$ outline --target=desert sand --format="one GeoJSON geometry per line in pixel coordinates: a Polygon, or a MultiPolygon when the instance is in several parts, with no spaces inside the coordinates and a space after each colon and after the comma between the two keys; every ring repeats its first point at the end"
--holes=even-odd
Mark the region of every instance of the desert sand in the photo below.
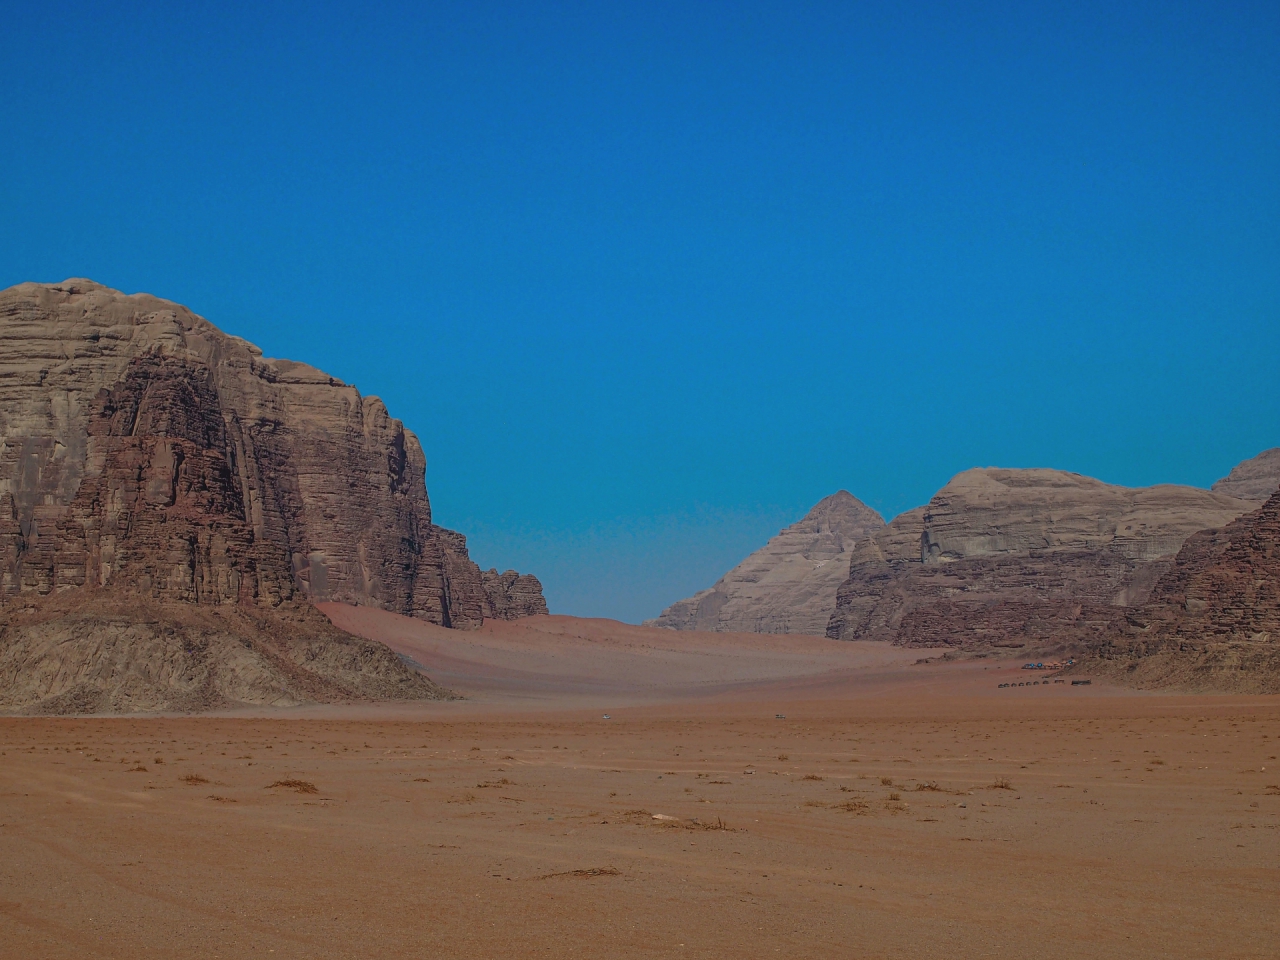
{"type": "Polygon", "coordinates": [[[1105,684],[999,687],[1042,678],[1007,661],[915,662],[931,652],[811,637],[682,633],[561,617],[535,617],[462,633],[362,608],[325,608],[340,626],[386,642],[467,700],[363,707],[326,706],[195,717],[0,719],[0,957],[1275,957],[1280,934],[1280,697],[1138,693],[1105,684]]]}

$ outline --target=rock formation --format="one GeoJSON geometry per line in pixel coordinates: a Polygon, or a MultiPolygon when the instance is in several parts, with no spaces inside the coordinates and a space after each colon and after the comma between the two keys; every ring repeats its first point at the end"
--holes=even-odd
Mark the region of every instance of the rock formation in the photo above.
{"type": "Polygon", "coordinates": [[[467,555],[464,538],[433,525],[425,487],[425,459],[416,437],[388,414],[381,401],[301,363],[263,358],[257,347],[225,334],[179,305],[145,295],[126,296],[86,280],[53,285],[23,284],[0,293],[0,597],[124,583],[150,597],[217,603],[280,602],[295,596],[370,605],[453,627],[475,626],[482,618],[544,611],[536,578],[516,578],[509,596],[500,577],[487,581],[467,555]]]}
{"type": "Polygon", "coordinates": [[[160,601],[114,590],[76,590],[54,595],[25,606],[12,602],[0,611],[0,709],[46,714],[160,711],[189,712],[247,705],[284,707],[307,703],[339,703],[369,700],[447,699],[454,696],[402,662],[387,646],[346,634],[309,604],[285,602],[276,607],[160,601]]]}
{"type": "Polygon", "coordinates": [[[673,605],[645,624],[677,629],[735,632],[823,634],[834,605],[836,591],[847,575],[853,547],[884,527],[883,517],[843,490],[820,501],[802,520],[788,527],[720,579],[715,585],[673,605]]]}
{"type": "Polygon", "coordinates": [[[1250,501],[1265,502],[1280,486],[1280,447],[1264,451],[1256,456],[1239,464],[1224,478],[1214,483],[1211,489],[1215,492],[1250,501]]]}
{"type": "Polygon", "coordinates": [[[1117,620],[1101,641],[1093,645],[1092,657],[1080,664],[1080,671],[1109,673],[1143,686],[1178,686],[1196,689],[1228,689],[1243,692],[1280,693],[1280,492],[1275,492],[1261,508],[1243,516],[1219,530],[1206,530],[1188,538],[1170,570],[1157,582],[1147,603],[1117,620]]]}
{"type": "Polygon", "coordinates": [[[0,598],[6,618],[1,658],[11,686],[0,685],[0,702],[32,701],[14,664],[36,665],[51,649],[88,660],[68,662],[44,699],[70,676],[96,676],[100,685],[67,696],[81,704],[98,697],[103,704],[188,702],[199,669],[188,655],[201,648],[211,679],[201,680],[211,702],[234,701],[233,689],[270,703],[273,698],[432,695],[439,689],[412,674],[387,651],[376,655],[308,610],[307,601],[337,600],[369,605],[455,627],[546,610],[536,578],[482,573],[467,555],[464,537],[433,525],[424,483],[425,461],[417,439],[378,401],[304,364],[263,358],[257,347],[225,334],[181,306],[146,295],[126,296],[85,280],[22,285],[0,292],[0,598]],[[123,693],[120,656],[164,648],[165,637],[180,645],[166,667],[138,662],[124,671],[142,675],[159,668],[174,690],[123,693]],[[243,687],[220,669],[257,657],[257,686],[243,687]],[[129,626],[130,609],[145,620],[129,626]],[[251,653],[234,650],[236,636],[251,653]]]}
{"type": "Polygon", "coordinates": [[[1257,504],[1201,489],[1168,485],[1134,489],[1109,485],[1080,475],[1045,469],[1015,470],[990,468],[969,470],[956,476],[926,506],[903,514],[854,550],[847,580],[840,586],[827,634],[835,638],[885,640],[901,644],[979,649],[1031,645],[1077,647],[1106,633],[1117,608],[1144,603],[1155,581],[1166,571],[1187,537],[1203,529],[1222,526],[1257,504]]]}

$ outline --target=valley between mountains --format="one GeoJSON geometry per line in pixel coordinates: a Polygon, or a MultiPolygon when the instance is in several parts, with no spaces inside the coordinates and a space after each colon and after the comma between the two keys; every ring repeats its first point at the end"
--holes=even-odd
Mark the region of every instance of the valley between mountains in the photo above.
{"type": "Polygon", "coordinates": [[[709,585],[643,625],[560,615],[548,608],[536,572],[479,568],[463,534],[434,524],[421,442],[376,398],[300,362],[273,359],[176,303],[71,279],[0,291],[0,957],[562,957],[1253,958],[1275,953],[1280,820],[1280,447],[1239,463],[1210,489],[1171,485],[1127,489],[1061,470],[980,467],[960,472],[924,505],[887,520],[841,489],[709,585]]]}

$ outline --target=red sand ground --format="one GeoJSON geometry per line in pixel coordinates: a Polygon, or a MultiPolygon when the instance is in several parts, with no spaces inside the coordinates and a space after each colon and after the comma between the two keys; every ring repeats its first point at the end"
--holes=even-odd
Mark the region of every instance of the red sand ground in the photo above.
{"type": "Polygon", "coordinates": [[[810,638],[680,634],[554,616],[453,633],[369,610],[329,609],[340,625],[382,638],[471,699],[410,707],[320,708],[233,717],[0,720],[0,957],[1276,957],[1280,948],[1280,698],[1137,694],[1099,685],[996,689],[1029,675],[1008,664],[914,664],[920,653],[810,638]],[[314,793],[272,783],[313,783],[314,793]]]}

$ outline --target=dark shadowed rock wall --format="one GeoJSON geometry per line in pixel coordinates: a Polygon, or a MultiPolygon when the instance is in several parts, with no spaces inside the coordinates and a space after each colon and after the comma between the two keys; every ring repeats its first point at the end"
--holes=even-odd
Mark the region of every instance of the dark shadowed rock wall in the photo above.
{"type": "Polygon", "coordinates": [[[1188,539],[1170,569],[1156,584],[1147,603],[1116,620],[1103,640],[1092,648],[1093,657],[1081,665],[1081,670],[1101,670],[1143,685],[1280,693],[1280,495],[1278,491],[1260,508],[1219,529],[1200,532],[1188,539]]]}

